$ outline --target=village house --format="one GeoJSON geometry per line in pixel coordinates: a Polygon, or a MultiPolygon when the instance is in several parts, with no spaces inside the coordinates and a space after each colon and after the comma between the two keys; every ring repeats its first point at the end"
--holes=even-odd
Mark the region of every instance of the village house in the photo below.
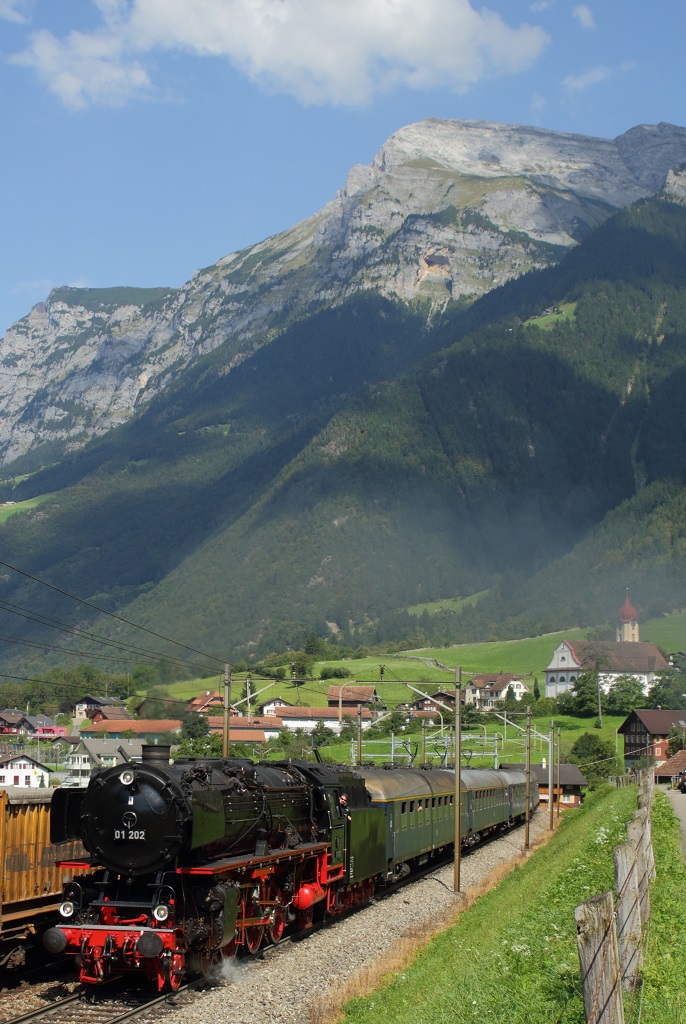
{"type": "Polygon", "coordinates": [[[40,762],[25,754],[18,754],[0,759],[0,788],[44,788],[50,785],[50,770],[40,762]]]}
{"type": "Polygon", "coordinates": [[[20,735],[24,729],[25,712],[15,708],[0,711],[0,733],[7,735],[20,735]]]}
{"type": "Polygon", "coordinates": [[[295,706],[278,695],[258,705],[258,711],[262,714],[266,716],[278,714],[279,709],[283,707],[291,707],[295,706]]]}
{"type": "Polygon", "coordinates": [[[223,709],[223,696],[217,691],[206,690],[202,693],[190,699],[187,703],[188,710],[197,713],[206,713],[211,710],[216,713],[216,709],[223,709]]]}
{"type": "Polygon", "coordinates": [[[57,726],[53,719],[42,714],[32,716],[17,709],[6,709],[0,713],[0,733],[7,735],[17,735],[26,736],[37,739],[48,739],[52,740],[66,736],[67,730],[65,726],[57,726]]]}
{"type": "Polygon", "coordinates": [[[686,772],[686,749],[678,750],[675,755],[655,768],[654,772],[655,782],[672,784],[681,778],[686,772]]]}
{"type": "MultiPolygon", "coordinates": [[[[588,782],[577,765],[560,763],[559,768],[559,788],[558,784],[558,766],[554,764],[552,773],[553,793],[553,806],[560,805],[561,809],[581,806],[583,797],[582,789],[587,786],[588,782]]],[[[548,764],[544,761],[541,765],[535,764],[531,765],[532,778],[538,783],[540,802],[549,805],[550,773],[548,764]]],[[[508,768],[521,771],[525,771],[525,764],[503,764],[500,768],[508,768]]]]}
{"type": "Polygon", "coordinates": [[[46,715],[40,714],[35,716],[29,715],[25,716],[26,730],[26,735],[34,739],[43,739],[54,740],[67,736],[67,730],[66,726],[58,726],[53,719],[46,715]]]}
{"type": "Polygon", "coordinates": [[[124,706],[116,705],[110,706],[103,706],[96,709],[88,718],[93,723],[97,723],[105,721],[132,721],[133,717],[124,706]]]}
{"type": "Polygon", "coordinates": [[[74,749],[65,759],[64,768],[66,775],[62,785],[70,788],[87,786],[94,768],[102,768],[124,763],[130,760],[141,761],[143,743],[138,739],[99,739],[82,737],[74,749]]]}
{"type": "Polygon", "coordinates": [[[667,759],[667,753],[669,733],[675,726],[686,733],[686,710],[634,709],[616,731],[624,737],[624,761],[626,770],[631,770],[637,760],[648,757],[653,758],[659,765],[667,759]]]}
{"type": "MultiPolygon", "coordinates": [[[[247,742],[262,743],[277,738],[283,725],[282,719],[275,716],[255,716],[231,715],[229,720],[230,728],[230,740],[237,742],[247,742]]],[[[223,727],[224,721],[223,716],[208,716],[208,722],[211,733],[223,733],[223,727]]]]}
{"type": "Polygon", "coordinates": [[[359,704],[369,705],[379,701],[375,686],[371,686],[352,684],[343,684],[341,685],[329,685],[327,696],[327,703],[329,707],[356,709],[359,704]]]}
{"type": "Polygon", "coordinates": [[[472,676],[463,689],[465,704],[472,705],[479,709],[493,708],[498,702],[506,699],[510,691],[518,702],[528,693],[528,689],[519,675],[510,673],[499,673],[495,674],[479,674],[472,676]]]}
{"type": "Polygon", "coordinates": [[[122,720],[103,721],[95,723],[89,721],[87,725],[83,725],[80,731],[81,736],[97,736],[103,733],[110,739],[123,739],[125,734],[132,734],[140,740],[155,744],[159,742],[160,737],[170,734],[179,734],[182,723],[180,719],[120,719],[122,720]]]}
{"type": "MultiPolygon", "coordinates": [[[[338,734],[347,721],[357,725],[358,719],[357,707],[342,709],[342,718],[339,720],[339,709],[335,707],[317,707],[296,706],[288,708],[284,707],[280,709],[280,717],[285,728],[294,730],[300,728],[312,733],[320,722],[338,734]]],[[[372,712],[364,707],[361,714],[363,731],[371,727],[373,720],[372,712]]]]}
{"type": "Polygon", "coordinates": [[[446,708],[453,711],[455,704],[455,691],[439,690],[430,695],[421,696],[412,701],[407,707],[412,711],[429,711],[434,712],[438,709],[445,713],[446,708]]]}
{"type": "Polygon", "coordinates": [[[124,702],[117,698],[87,695],[78,699],[75,704],[74,713],[74,717],[77,721],[92,718],[97,712],[103,708],[124,707],[124,702]]]}

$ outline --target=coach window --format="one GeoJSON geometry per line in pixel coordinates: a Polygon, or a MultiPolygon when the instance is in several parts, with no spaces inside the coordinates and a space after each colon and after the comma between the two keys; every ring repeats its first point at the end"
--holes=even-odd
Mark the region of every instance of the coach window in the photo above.
{"type": "Polygon", "coordinates": [[[401,807],[401,830],[407,830],[407,802],[402,800],[401,807]]]}

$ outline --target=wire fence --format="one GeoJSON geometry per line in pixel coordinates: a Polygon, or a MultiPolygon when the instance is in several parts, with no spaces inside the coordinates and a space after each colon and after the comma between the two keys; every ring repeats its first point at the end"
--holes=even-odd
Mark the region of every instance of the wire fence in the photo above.
{"type": "Polygon", "coordinates": [[[654,776],[652,771],[644,770],[639,775],[637,809],[627,827],[627,842],[614,848],[615,891],[608,891],[581,903],[576,908],[577,942],[580,960],[586,1024],[624,1024],[625,1019],[632,1019],[635,998],[639,990],[639,974],[643,959],[643,949],[650,913],[650,883],[655,877],[655,871],[650,814],[654,792],[654,776]]]}

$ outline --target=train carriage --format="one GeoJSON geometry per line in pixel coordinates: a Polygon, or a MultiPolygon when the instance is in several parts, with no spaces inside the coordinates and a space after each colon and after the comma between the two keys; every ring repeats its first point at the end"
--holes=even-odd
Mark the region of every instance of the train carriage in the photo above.
{"type": "MultiPolygon", "coordinates": [[[[50,811],[52,791],[47,789],[8,789],[0,789],[0,861],[2,865],[2,884],[0,904],[0,968],[17,968],[25,962],[27,949],[42,932],[57,919],[64,885],[67,880],[66,872],[58,866],[57,850],[50,842],[50,811]]],[[[80,857],[85,853],[80,842],[73,842],[60,851],[60,856],[80,857]]]]}

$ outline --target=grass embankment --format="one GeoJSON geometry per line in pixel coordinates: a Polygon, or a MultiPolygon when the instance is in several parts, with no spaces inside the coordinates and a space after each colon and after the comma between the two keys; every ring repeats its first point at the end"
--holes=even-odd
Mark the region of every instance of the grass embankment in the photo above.
{"type": "MultiPolygon", "coordinates": [[[[551,841],[459,917],[456,924],[429,942],[404,969],[384,980],[385,988],[349,1000],[337,1018],[347,1024],[382,1024],[419,1019],[438,1024],[548,1024],[581,1024],[585,1021],[573,908],[580,902],[614,887],[613,846],[626,840],[626,824],[636,807],[636,788],[593,794],[579,811],[566,812],[560,828],[551,841]]],[[[665,795],[657,794],[653,817],[654,840],[658,877],[651,890],[652,912],[642,994],[626,1001],[626,1023],[637,1024],[641,1008],[641,1024],[675,1024],[686,1020],[686,967],[683,952],[686,935],[686,871],[680,851],[679,829],[665,795]]],[[[325,1019],[315,1009],[313,1019],[325,1019]]]]}

